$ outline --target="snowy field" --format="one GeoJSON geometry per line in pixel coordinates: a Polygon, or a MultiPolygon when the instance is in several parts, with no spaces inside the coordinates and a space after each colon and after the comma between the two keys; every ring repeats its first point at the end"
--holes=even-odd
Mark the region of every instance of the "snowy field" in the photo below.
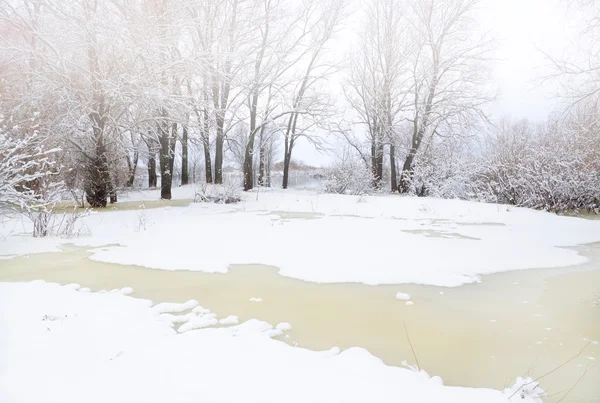
{"type": "MultiPolygon", "coordinates": [[[[178,334],[172,327],[174,322],[183,321],[181,314],[197,303],[152,305],[151,301],[132,298],[117,290],[110,293],[91,293],[74,285],[66,286],[41,282],[27,283],[0,283],[0,304],[3,318],[0,324],[1,355],[0,382],[0,402],[143,402],[147,403],[182,402],[365,402],[399,402],[423,403],[440,402],[473,403],[541,402],[527,392],[538,384],[532,383],[518,392],[444,386],[440,378],[409,369],[387,366],[362,348],[316,352],[287,345],[270,337],[288,329],[287,324],[281,324],[277,330],[267,323],[251,320],[240,325],[201,329],[178,334]]],[[[200,319],[211,314],[202,308],[188,314],[200,319]]]]}
{"type": "MultiPolygon", "coordinates": [[[[503,271],[576,265],[586,261],[576,251],[564,247],[600,241],[600,221],[558,216],[554,214],[499,205],[452,200],[390,196],[348,196],[324,194],[308,191],[276,191],[244,194],[242,203],[232,205],[193,203],[186,207],[170,207],[142,210],[145,200],[158,200],[159,191],[146,191],[130,194],[120,200],[139,201],[139,211],[93,212],[76,224],[88,235],[72,238],[33,239],[22,232],[29,230],[29,224],[18,218],[1,223],[0,258],[32,253],[58,251],[61,244],[97,247],[92,258],[99,261],[168,270],[186,270],[210,272],[226,272],[230,264],[263,264],[279,267],[281,275],[321,283],[354,282],[369,284],[389,284],[412,283],[442,286],[457,286],[479,280],[479,275],[503,271]]],[[[193,198],[194,187],[174,188],[174,199],[193,198]]]]}
{"type": "MultiPolygon", "coordinates": [[[[230,264],[265,264],[279,267],[282,275],[314,282],[359,282],[369,284],[417,283],[444,286],[457,286],[479,280],[483,273],[580,264],[586,259],[567,247],[600,240],[600,221],[563,217],[538,211],[469,202],[393,196],[339,196],[307,191],[265,191],[243,194],[244,200],[236,205],[193,203],[188,206],[144,209],[144,201],[157,200],[158,190],[127,194],[122,200],[139,203],[140,210],[93,212],[76,223],[83,235],[72,238],[50,237],[37,240],[26,234],[30,224],[16,217],[1,222],[0,258],[43,252],[59,252],[61,245],[70,243],[95,248],[94,260],[169,270],[226,272],[230,264]]],[[[291,328],[286,322],[275,326],[254,320],[239,324],[236,316],[219,318],[193,301],[184,304],[158,304],[127,296],[131,289],[96,294],[77,287],[36,282],[32,283],[0,283],[1,322],[0,327],[0,401],[15,402],[241,402],[462,402],[540,402],[527,391],[537,385],[533,383],[518,392],[443,386],[441,378],[407,368],[389,367],[362,348],[317,352],[290,346],[271,338],[291,328]]],[[[194,187],[174,188],[175,199],[193,198],[194,187]]]]}

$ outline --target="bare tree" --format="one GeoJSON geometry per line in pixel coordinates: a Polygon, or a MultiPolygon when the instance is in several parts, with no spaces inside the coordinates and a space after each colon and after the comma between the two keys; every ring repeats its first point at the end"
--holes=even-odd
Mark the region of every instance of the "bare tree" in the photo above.
{"type": "Polygon", "coordinates": [[[408,19],[411,30],[411,40],[415,46],[410,50],[408,58],[411,72],[409,91],[411,103],[406,115],[412,126],[410,145],[403,164],[400,188],[401,192],[407,192],[410,188],[415,159],[423,142],[427,137],[437,135],[450,135],[474,129],[481,120],[487,120],[482,108],[493,99],[495,95],[486,93],[485,86],[488,79],[488,57],[493,41],[475,29],[472,15],[480,0],[410,0],[408,19]]]}
{"type": "MultiPolygon", "coordinates": [[[[360,34],[359,52],[353,57],[349,84],[350,91],[345,92],[347,99],[359,117],[359,122],[367,127],[366,134],[369,141],[370,157],[369,162],[374,188],[380,188],[383,174],[385,144],[390,144],[391,190],[397,191],[395,139],[400,117],[407,96],[406,61],[407,32],[406,21],[402,12],[403,0],[377,0],[367,6],[364,30],[360,34]]],[[[357,141],[351,141],[357,149],[357,141]]]]}
{"type": "MultiPolygon", "coordinates": [[[[344,16],[346,4],[345,0],[331,0],[320,3],[317,11],[318,15],[310,30],[311,36],[307,54],[307,63],[302,74],[296,83],[293,91],[291,107],[295,110],[302,108],[306,109],[306,104],[312,103],[314,105],[310,108],[314,111],[324,112],[328,104],[322,102],[322,98],[313,89],[330,75],[339,71],[339,66],[324,58],[328,51],[327,46],[335,34],[338,27],[344,16]]],[[[309,124],[309,127],[303,127],[299,120],[303,117],[298,113],[292,113],[288,118],[287,124],[284,130],[284,151],[282,188],[286,189],[288,185],[290,165],[292,158],[292,153],[295,144],[299,138],[304,137],[310,140],[314,140],[313,144],[319,146],[318,137],[307,136],[308,131],[314,128],[314,124],[309,124]]]]}
{"type": "Polygon", "coordinates": [[[574,39],[564,54],[560,55],[545,53],[553,69],[553,73],[547,76],[544,80],[558,83],[560,88],[560,95],[566,100],[568,109],[588,100],[600,97],[600,0],[565,0],[569,8],[575,11],[578,25],[580,29],[576,38],[569,38],[574,39]]]}

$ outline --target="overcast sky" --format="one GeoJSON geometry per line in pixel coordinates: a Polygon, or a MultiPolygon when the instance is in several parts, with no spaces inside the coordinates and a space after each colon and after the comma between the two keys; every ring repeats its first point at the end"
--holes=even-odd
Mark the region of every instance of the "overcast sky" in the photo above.
{"type": "MultiPolygon", "coordinates": [[[[555,98],[555,88],[549,83],[542,84],[541,80],[548,72],[548,62],[542,51],[557,54],[562,53],[574,36],[573,27],[575,14],[573,9],[567,13],[566,0],[482,0],[479,16],[480,23],[497,39],[498,45],[493,62],[493,79],[501,94],[497,101],[489,108],[493,118],[508,116],[515,118],[526,118],[536,121],[545,119],[557,102],[555,98]]],[[[327,165],[331,157],[317,153],[312,147],[304,142],[300,142],[294,151],[295,157],[313,165],[327,165]]]]}

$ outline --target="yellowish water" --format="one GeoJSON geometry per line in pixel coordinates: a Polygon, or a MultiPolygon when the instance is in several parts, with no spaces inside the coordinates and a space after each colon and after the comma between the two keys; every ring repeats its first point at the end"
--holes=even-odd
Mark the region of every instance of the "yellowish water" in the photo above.
{"type": "MultiPolygon", "coordinates": [[[[124,211],[160,208],[169,206],[172,207],[184,207],[189,205],[193,201],[190,199],[179,199],[175,200],[127,201],[119,202],[115,204],[110,204],[106,207],[93,209],[95,211],[103,212],[116,211],[124,211]]],[[[90,207],[86,204],[86,208],[82,208],[78,205],[72,202],[63,202],[56,205],[53,210],[54,213],[64,213],[83,212],[90,207]]]]}
{"type": "MultiPolygon", "coordinates": [[[[159,301],[183,302],[193,298],[222,317],[232,314],[243,320],[255,318],[273,323],[290,322],[294,327],[280,340],[312,349],[364,347],[390,365],[415,364],[407,339],[404,323],[410,336],[420,366],[431,374],[441,376],[448,385],[501,388],[514,381],[514,377],[528,374],[537,378],[574,356],[590,340],[600,339],[600,244],[580,247],[580,252],[593,259],[590,263],[575,268],[520,271],[485,276],[481,283],[455,288],[443,288],[417,285],[371,286],[359,284],[315,284],[279,276],[276,268],[255,265],[231,267],[228,274],[213,274],[179,271],[165,271],[96,262],[87,258],[92,253],[84,249],[71,247],[60,253],[40,254],[0,261],[0,281],[28,281],[39,279],[63,284],[78,283],[93,290],[134,287],[134,296],[159,301]],[[394,297],[398,291],[410,294],[415,304],[410,306],[394,297]],[[262,297],[262,303],[248,302],[251,297],[262,297]]],[[[594,365],[600,357],[600,345],[591,343],[579,357],[559,370],[543,378],[542,385],[552,396],[546,401],[555,402],[589,369],[587,374],[563,402],[591,403],[600,401],[600,368],[594,365]]]]}

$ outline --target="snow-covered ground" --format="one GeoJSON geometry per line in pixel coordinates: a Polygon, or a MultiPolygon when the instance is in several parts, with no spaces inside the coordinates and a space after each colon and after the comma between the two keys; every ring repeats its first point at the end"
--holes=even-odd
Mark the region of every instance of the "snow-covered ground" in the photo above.
{"type": "MultiPolygon", "coordinates": [[[[479,280],[479,275],[511,270],[576,265],[586,260],[575,251],[564,247],[600,241],[600,221],[558,216],[554,214],[506,206],[453,200],[391,196],[347,196],[288,190],[244,194],[242,202],[236,205],[192,204],[187,207],[170,207],[134,211],[94,212],[80,222],[92,235],[67,239],[55,237],[35,239],[23,234],[30,224],[14,219],[1,223],[0,258],[29,253],[58,251],[61,244],[72,243],[77,245],[99,247],[91,258],[101,261],[144,266],[157,269],[225,272],[230,264],[264,264],[279,267],[282,275],[314,282],[360,282],[368,284],[416,283],[443,286],[456,286],[479,280]]],[[[158,190],[129,193],[123,200],[139,200],[158,200],[158,190]]],[[[174,198],[184,199],[193,197],[195,188],[188,186],[174,189],[174,198]]]]}
{"type": "MultiPolygon", "coordinates": [[[[197,305],[194,300],[185,304],[161,304],[153,308],[151,302],[126,296],[123,292],[95,293],[78,291],[75,285],[63,286],[41,282],[27,283],[0,283],[0,363],[0,402],[112,403],[127,402],[161,403],[168,402],[285,402],[289,403],[324,402],[400,402],[423,403],[438,402],[477,403],[540,402],[526,392],[538,384],[529,384],[520,392],[442,386],[440,378],[407,369],[387,366],[363,349],[354,348],[341,352],[337,349],[319,352],[293,347],[269,337],[289,329],[289,324],[280,324],[277,330],[267,323],[251,320],[240,325],[208,328],[178,334],[171,326],[186,320],[171,320],[176,317],[200,315],[213,315],[199,311],[174,316],[197,305]]],[[[519,380],[517,386],[526,382],[519,380]]]]}

